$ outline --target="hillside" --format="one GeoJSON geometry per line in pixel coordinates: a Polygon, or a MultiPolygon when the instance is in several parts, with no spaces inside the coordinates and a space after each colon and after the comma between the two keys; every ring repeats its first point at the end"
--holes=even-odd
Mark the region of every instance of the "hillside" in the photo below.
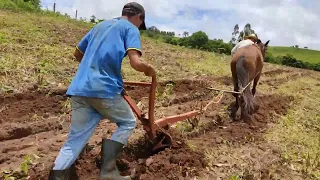
{"type": "MultiPolygon", "coordinates": [[[[135,131],[118,164],[123,174],[129,174],[135,170],[142,180],[151,179],[192,179],[196,177],[203,179],[311,179],[320,178],[320,130],[320,85],[319,72],[274,65],[266,63],[257,90],[256,98],[261,107],[253,117],[254,124],[249,125],[240,121],[232,122],[228,115],[228,109],[235,100],[232,95],[226,94],[220,103],[210,106],[205,114],[198,117],[200,125],[193,127],[188,122],[178,123],[170,131],[176,143],[174,147],[153,155],[148,151],[148,145],[144,139],[144,132],[139,121],[135,131]]],[[[26,155],[36,155],[32,165],[28,165],[30,179],[45,179],[59,150],[66,138],[70,122],[71,102],[64,94],[78,66],[73,57],[74,47],[90,28],[90,24],[82,23],[49,13],[41,14],[0,10],[0,126],[0,172],[8,175],[18,168],[26,155]]],[[[223,89],[232,89],[231,74],[229,65],[231,57],[222,55],[170,45],[142,36],[143,58],[157,69],[158,83],[155,118],[178,114],[200,108],[204,104],[210,102],[217,93],[207,90],[211,86],[223,89]]],[[[99,172],[95,158],[99,156],[101,137],[110,137],[116,126],[103,120],[93,134],[86,149],[75,165],[78,176],[82,179],[96,179],[99,172]]],[[[148,94],[148,90],[143,88],[128,88],[128,94],[146,111],[148,94]]],[[[146,76],[133,70],[125,58],[123,65],[123,75],[125,80],[150,81],[146,76]]]]}
{"type": "Polygon", "coordinates": [[[284,55],[290,54],[297,59],[300,60],[307,62],[314,63],[320,63],[320,51],[307,49],[290,47],[271,46],[270,46],[268,50],[268,51],[272,53],[273,56],[286,56],[284,55]]]}

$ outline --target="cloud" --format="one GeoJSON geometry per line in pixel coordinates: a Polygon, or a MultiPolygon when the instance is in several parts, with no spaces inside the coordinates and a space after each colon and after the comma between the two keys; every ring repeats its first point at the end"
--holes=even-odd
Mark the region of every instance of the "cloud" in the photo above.
{"type": "MultiPolygon", "coordinates": [[[[144,5],[146,12],[146,22],[147,26],[155,26],[162,30],[174,31],[178,34],[187,31],[190,33],[201,30],[207,33],[211,39],[215,38],[222,39],[227,42],[231,39],[231,34],[235,24],[239,24],[241,30],[246,23],[250,23],[252,27],[263,41],[271,40],[269,45],[276,46],[287,46],[298,45],[301,47],[307,46],[311,49],[316,49],[320,50],[320,34],[317,28],[320,23],[320,1],[294,0],[244,0],[240,1],[236,0],[217,0],[213,1],[203,0],[163,0],[159,1],[151,0],[134,0],[144,5]]],[[[89,18],[93,14],[98,18],[112,18],[120,15],[123,6],[129,0],[119,0],[115,1],[107,0],[70,0],[42,0],[42,4],[49,7],[56,1],[57,5],[56,9],[61,12],[69,14],[74,17],[76,8],[78,11],[78,16],[89,18]]]]}

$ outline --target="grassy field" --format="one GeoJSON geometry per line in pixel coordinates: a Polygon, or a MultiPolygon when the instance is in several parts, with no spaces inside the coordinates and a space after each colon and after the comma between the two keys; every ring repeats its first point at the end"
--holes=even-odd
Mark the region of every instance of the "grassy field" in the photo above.
{"type": "MultiPolygon", "coordinates": [[[[0,15],[0,94],[24,92],[31,88],[48,88],[67,87],[71,80],[78,66],[72,55],[75,46],[92,25],[81,23],[58,16],[48,15],[39,15],[31,13],[17,13],[1,10],[0,15]]],[[[320,73],[311,71],[269,64],[267,62],[263,71],[270,74],[263,74],[257,91],[262,94],[279,94],[283,96],[293,96],[294,100],[287,114],[282,116],[278,116],[276,120],[263,136],[264,141],[278,147],[277,155],[281,157],[282,163],[290,168],[294,173],[287,176],[293,179],[315,179],[320,178],[320,78],[320,73]]],[[[230,57],[222,55],[184,48],[163,43],[143,36],[142,38],[143,58],[155,67],[160,81],[186,79],[193,79],[200,76],[208,76],[213,78],[222,77],[227,78],[231,76],[229,65],[230,57]]],[[[279,47],[270,47],[269,49],[275,56],[289,53],[298,59],[314,62],[319,62],[320,55],[319,51],[279,47]]],[[[129,80],[150,81],[143,74],[133,71],[126,58],[123,63],[123,73],[124,79],[129,80]]],[[[224,172],[232,179],[240,179],[240,174],[257,167],[245,167],[241,165],[238,169],[224,172]]],[[[228,145],[229,151],[224,152],[225,157],[232,151],[238,151],[241,147],[234,145],[228,145]]],[[[217,80],[215,83],[222,88],[232,88],[228,86],[217,80]]],[[[276,167],[270,167],[269,174],[278,173],[276,167]]],[[[212,153],[207,153],[208,159],[214,161],[212,153]]],[[[252,158],[259,162],[259,155],[252,158]]],[[[208,152],[212,152],[216,149],[208,149],[208,152]]],[[[221,147],[220,151],[225,150],[221,147]]]]}
{"type": "Polygon", "coordinates": [[[271,52],[274,57],[279,56],[284,56],[288,54],[290,54],[297,59],[300,60],[307,62],[314,63],[320,63],[320,51],[314,50],[305,49],[301,48],[288,47],[270,46],[268,50],[270,52],[271,52]]]}

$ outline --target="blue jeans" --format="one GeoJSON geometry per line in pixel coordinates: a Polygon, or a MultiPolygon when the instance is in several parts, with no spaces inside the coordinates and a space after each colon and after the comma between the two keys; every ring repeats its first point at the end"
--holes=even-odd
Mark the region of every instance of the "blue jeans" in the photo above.
{"type": "Polygon", "coordinates": [[[118,128],[114,133],[111,138],[112,140],[127,145],[129,136],[133,133],[133,131],[136,125],[135,117],[129,105],[121,95],[117,95],[114,99],[105,99],[84,97],[74,96],[71,97],[72,103],[72,116],[70,129],[67,140],[61,149],[55,161],[55,165],[53,170],[63,170],[68,168],[74,163],[84,147],[88,141],[93,132],[99,123],[101,119],[108,119],[113,122],[117,124],[118,128]]]}

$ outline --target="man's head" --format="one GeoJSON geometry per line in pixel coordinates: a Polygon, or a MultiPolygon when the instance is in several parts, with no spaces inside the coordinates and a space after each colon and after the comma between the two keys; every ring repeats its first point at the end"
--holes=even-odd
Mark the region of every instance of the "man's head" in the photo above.
{"type": "Polygon", "coordinates": [[[122,12],[122,16],[123,16],[127,17],[129,21],[141,30],[146,30],[145,19],[145,11],[143,7],[143,6],[138,3],[134,2],[129,2],[131,3],[127,3],[123,8],[122,12]]]}
{"type": "Polygon", "coordinates": [[[247,39],[249,39],[254,42],[257,42],[258,38],[256,35],[256,34],[253,33],[249,35],[244,37],[245,41],[247,39]]]}

